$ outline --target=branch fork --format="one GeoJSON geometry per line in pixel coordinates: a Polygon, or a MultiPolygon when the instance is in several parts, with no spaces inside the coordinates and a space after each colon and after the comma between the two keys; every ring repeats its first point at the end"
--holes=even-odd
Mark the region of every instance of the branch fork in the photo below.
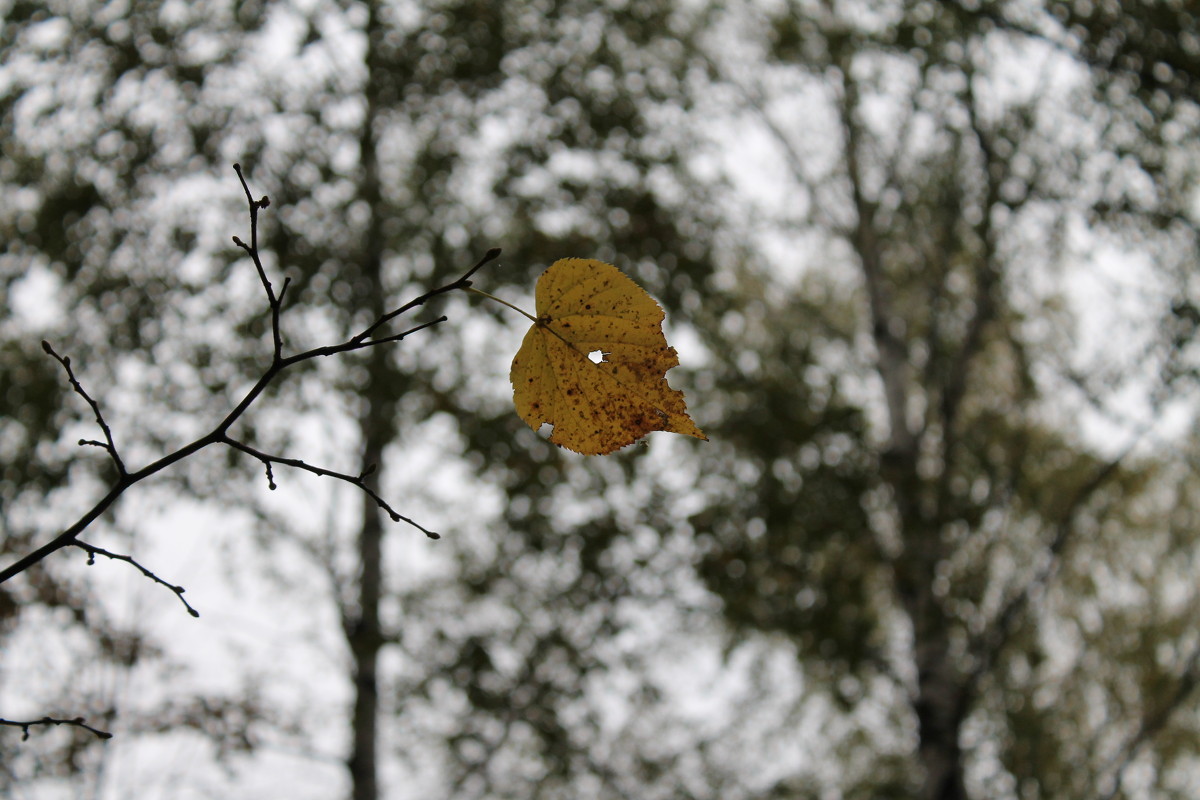
{"type": "MultiPolygon", "coordinates": [[[[260,460],[266,469],[269,488],[276,489],[273,465],[282,465],[343,481],[364,491],[394,521],[407,523],[434,540],[440,535],[398,512],[365,483],[373,467],[356,476],[309,464],[301,460],[265,453],[230,436],[229,429],[283,371],[297,363],[396,342],[447,320],[444,315],[394,334],[375,336],[390,321],[449,291],[471,288],[473,274],[500,256],[500,248],[492,248],[460,278],[429,291],[384,314],[359,333],[346,341],[284,356],[281,323],[283,300],[291,281],[285,278],[277,293],[261,260],[258,247],[258,211],[270,207],[269,197],[254,198],[238,164],[233,165],[245,193],[250,213],[250,243],[234,235],[233,242],[248,254],[258,274],[271,312],[272,363],[233,409],[209,433],[138,470],[130,472],[121,457],[111,429],[97,403],[77,379],[69,357],[58,354],[48,342],[42,341],[43,350],[61,364],[73,389],[89,406],[101,431],[103,439],[81,439],[78,444],[103,449],[115,465],[117,480],[105,495],[77,521],[48,542],[0,571],[0,584],[19,574],[65,547],[77,547],[87,552],[90,565],[97,555],[131,564],[147,577],[174,592],[192,616],[199,614],[183,597],[184,588],[168,582],[130,556],[109,551],[81,540],[79,536],[131,486],[208,446],[221,443],[260,460]]],[[[23,726],[38,724],[80,724],[73,721],[36,721],[12,724],[23,726]]]]}

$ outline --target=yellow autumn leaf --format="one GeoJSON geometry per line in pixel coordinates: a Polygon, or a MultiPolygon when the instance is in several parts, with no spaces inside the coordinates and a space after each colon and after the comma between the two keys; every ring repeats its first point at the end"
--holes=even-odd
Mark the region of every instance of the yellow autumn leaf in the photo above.
{"type": "Polygon", "coordinates": [[[518,414],[536,431],[544,422],[554,425],[550,441],[578,453],[590,455],[607,454],[632,443],[652,431],[669,431],[707,440],[688,415],[683,393],[670,387],[664,374],[679,363],[676,351],[668,345],[661,328],[665,312],[640,286],[612,265],[593,259],[568,258],[558,260],[539,277],[535,293],[537,320],[526,335],[509,372],[518,414]],[[588,355],[599,352],[599,364],[588,355]]]}

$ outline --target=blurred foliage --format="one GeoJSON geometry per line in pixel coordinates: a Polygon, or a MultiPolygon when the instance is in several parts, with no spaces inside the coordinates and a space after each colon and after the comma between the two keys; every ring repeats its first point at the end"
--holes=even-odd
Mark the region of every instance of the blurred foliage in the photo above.
{"type": "MultiPolygon", "coordinates": [[[[226,242],[246,224],[232,161],[273,201],[260,229],[271,269],[292,279],[284,326],[291,348],[324,344],[427,288],[456,277],[492,245],[506,252],[476,283],[516,300],[547,263],[567,255],[612,260],[664,302],[685,366],[674,371],[711,443],[652,443],[601,461],[571,458],[525,428],[507,400],[501,346],[523,327],[498,307],[450,299],[451,323],[385,352],[313,368],[266,397],[246,436],[303,459],[379,457],[383,493],[448,535],[418,560],[402,556],[413,531],[387,528],[371,557],[357,511],[289,514],[262,501],[260,469],[232,456],[183,465],[171,486],[257,514],[256,537],[280,574],[297,552],[308,558],[281,589],[300,608],[334,607],[348,651],[376,601],[381,618],[366,647],[380,661],[381,760],[453,797],[927,797],[925,776],[950,763],[944,797],[1185,796],[1195,781],[1194,489],[1196,444],[1184,435],[1127,454],[1130,405],[1152,420],[1168,407],[1191,409],[1195,293],[1192,10],[1171,3],[650,2],[441,0],[428,3],[9,3],[0,32],[0,241],[0,552],[24,552],[105,478],[103,460],[71,448],[90,418],[36,343],[45,336],[76,361],[124,444],[146,457],[202,426],[261,366],[267,321],[252,277],[226,242]],[[1117,318],[1099,348],[1087,341],[1073,291],[1111,252],[1137,266],[1137,326],[1117,318]],[[299,422],[317,418],[337,432],[310,454],[299,422]],[[380,600],[362,593],[366,565],[380,568],[380,600]],[[755,180],[783,193],[767,201],[745,190],[755,180]],[[763,152],[767,178],[742,175],[763,152]]],[[[108,620],[104,593],[58,563],[0,589],[0,629],[7,649],[49,626],[83,660],[169,664],[168,647],[108,620]]],[[[212,695],[162,667],[163,703],[140,708],[127,733],[151,738],[193,728],[217,744],[214,756],[253,766],[262,729],[303,742],[332,724],[320,708],[277,708],[256,693],[212,695]]],[[[92,740],[56,735],[36,738],[5,765],[10,782],[34,759],[44,775],[99,774],[104,757],[92,740]]],[[[117,712],[112,694],[63,694],[71,715],[117,712]]],[[[107,526],[139,543],[138,520],[116,517],[107,526]]],[[[263,581],[252,562],[231,565],[232,580],[263,581]]]]}

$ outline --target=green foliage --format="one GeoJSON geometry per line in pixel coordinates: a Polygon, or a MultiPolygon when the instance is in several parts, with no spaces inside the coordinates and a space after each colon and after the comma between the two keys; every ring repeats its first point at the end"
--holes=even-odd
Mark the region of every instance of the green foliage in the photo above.
{"type": "MultiPolygon", "coordinates": [[[[1164,794],[1189,778],[1194,699],[1193,441],[1117,459],[1126,440],[1103,441],[1082,426],[1146,390],[1152,416],[1190,385],[1195,240],[1188,197],[1195,167],[1189,12],[1164,3],[1034,5],[983,3],[714,4],[447,1],[408,6],[255,4],[11,4],[0,37],[1,241],[0,415],[0,529],[5,557],[46,536],[45,497],[56,510],[105,479],[103,461],[70,449],[86,416],[35,342],[44,334],[63,344],[131,447],[147,457],[182,437],[260,368],[269,324],[252,279],[227,241],[244,217],[229,164],[237,159],[272,201],[260,247],[290,284],[283,328],[290,349],[354,328],[411,293],[455,277],[489,247],[503,246],[506,259],[483,276],[489,290],[519,297],[547,264],[567,254],[613,261],[665,303],[669,325],[692,339],[679,372],[709,445],[635,447],[604,463],[580,465],[527,430],[509,406],[503,372],[521,327],[480,304],[446,304],[450,326],[345,366],[318,365],[274,393],[244,435],[291,456],[379,462],[382,494],[448,536],[418,554],[353,501],[316,492],[298,512],[269,504],[256,463],[183,464],[168,488],[256,513],[253,532],[288,610],[309,611],[322,655],[283,658],[318,665],[343,648],[377,673],[380,728],[397,749],[377,756],[453,797],[910,797],[928,795],[929,752],[962,753],[945,796],[1097,797],[1143,762],[1152,777],[1115,795],[1164,794]],[[1090,356],[1069,282],[1105,245],[1148,269],[1137,352],[1120,330],[1090,356]],[[783,193],[757,205],[740,180],[744,140],[760,142],[783,193]],[[13,309],[33,276],[47,279],[47,321],[31,332],[13,309]],[[698,720],[675,687],[695,679],[691,699],[712,700],[698,720]],[[1027,63],[1044,69],[1033,83],[1017,79],[1027,63]],[[706,668],[737,686],[694,677],[706,668]]],[[[104,618],[107,599],[59,563],[24,585],[0,588],[0,631],[8,643],[43,613],[86,640],[77,657],[149,664],[158,644],[104,618]]],[[[198,730],[253,767],[257,724],[308,747],[347,710],[198,692],[173,697],[134,726],[150,738],[180,727],[198,730]]],[[[54,775],[92,768],[101,758],[90,740],[42,740],[54,775]]],[[[218,541],[243,586],[263,583],[240,522],[218,541]]],[[[138,519],[105,522],[142,543],[138,519]]],[[[363,689],[338,667],[323,675],[363,689]]]]}

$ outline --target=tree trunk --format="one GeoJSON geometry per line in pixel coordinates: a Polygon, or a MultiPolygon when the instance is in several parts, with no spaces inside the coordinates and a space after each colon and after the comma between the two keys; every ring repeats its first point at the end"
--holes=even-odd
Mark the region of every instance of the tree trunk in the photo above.
{"type": "MultiPolygon", "coordinates": [[[[352,717],[352,749],[348,762],[352,785],[352,800],[378,800],[377,729],[379,698],[377,672],[378,657],[383,641],[379,615],[379,603],[382,591],[383,575],[381,561],[383,526],[379,511],[372,499],[364,493],[361,526],[358,538],[357,554],[360,565],[357,612],[346,632],[353,663],[354,703],[352,717]]],[[[370,425],[374,405],[369,403],[370,409],[364,417],[362,432],[367,442],[364,457],[364,466],[379,463],[383,443],[370,425]]],[[[382,348],[375,348],[374,353],[383,353],[382,348]]]]}
{"type": "MultiPolygon", "coordinates": [[[[364,494],[357,544],[358,577],[357,606],[346,615],[346,635],[353,662],[352,748],[348,761],[353,800],[379,800],[378,753],[379,692],[377,663],[385,638],[380,621],[379,606],[384,587],[382,552],[384,529],[380,510],[369,496],[364,494]]],[[[377,125],[385,83],[382,47],[382,30],[376,2],[367,2],[368,17],[365,28],[367,42],[365,95],[366,107],[360,139],[360,170],[357,194],[370,213],[358,259],[363,277],[354,296],[355,307],[369,312],[373,320],[384,312],[383,260],[384,238],[381,222],[381,195],[377,153],[377,125]]],[[[394,384],[387,348],[377,347],[369,349],[368,366],[369,382],[361,396],[364,407],[358,423],[363,451],[362,472],[377,466],[375,481],[380,479],[384,449],[395,436],[395,401],[386,388],[394,384]]]]}
{"type": "Polygon", "coordinates": [[[839,62],[844,79],[840,110],[849,185],[857,219],[850,237],[860,259],[872,336],[876,349],[876,369],[881,380],[889,425],[889,438],[881,460],[882,479],[891,487],[900,523],[904,550],[894,562],[896,592],[911,622],[918,685],[912,706],[918,722],[918,759],[922,772],[921,800],[967,800],[959,736],[965,710],[965,680],[950,648],[950,631],[955,621],[948,618],[934,592],[937,564],[944,558],[936,509],[921,500],[930,493],[918,470],[920,431],[914,432],[909,423],[909,403],[913,378],[907,346],[896,330],[898,320],[890,295],[882,246],[876,228],[876,205],[864,193],[860,161],[859,94],[852,76],[852,50],[841,51],[839,62]]]}
{"type": "Polygon", "coordinates": [[[967,705],[967,678],[951,646],[951,632],[956,624],[946,613],[934,590],[939,562],[945,557],[938,524],[925,518],[917,500],[923,488],[915,460],[897,458],[893,456],[884,460],[883,478],[892,488],[903,534],[904,550],[895,561],[895,587],[901,604],[910,620],[913,638],[912,649],[917,678],[916,693],[912,700],[918,726],[918,761],[922,771],[921,788],[918,797],[922,800],[967,800],[963,771],[962,753],[959,739],[967,705]]]}
{"type": "Polygon", "coordinates": [[[910,596],[904,598],[906,608],[912,621],[914,636],[913,646],[917,672],[917,692],[913,706],[918,722],[918,757],[923,774],[919,797],[923,800],[967,800],[963,771],[962,753],[959,740],[965,708],[964,679],[950,646],[949,635],[951,621],[945,618],[932,592],[934,574],[930,573],[917,580],[915,604],[910,596]]]}

